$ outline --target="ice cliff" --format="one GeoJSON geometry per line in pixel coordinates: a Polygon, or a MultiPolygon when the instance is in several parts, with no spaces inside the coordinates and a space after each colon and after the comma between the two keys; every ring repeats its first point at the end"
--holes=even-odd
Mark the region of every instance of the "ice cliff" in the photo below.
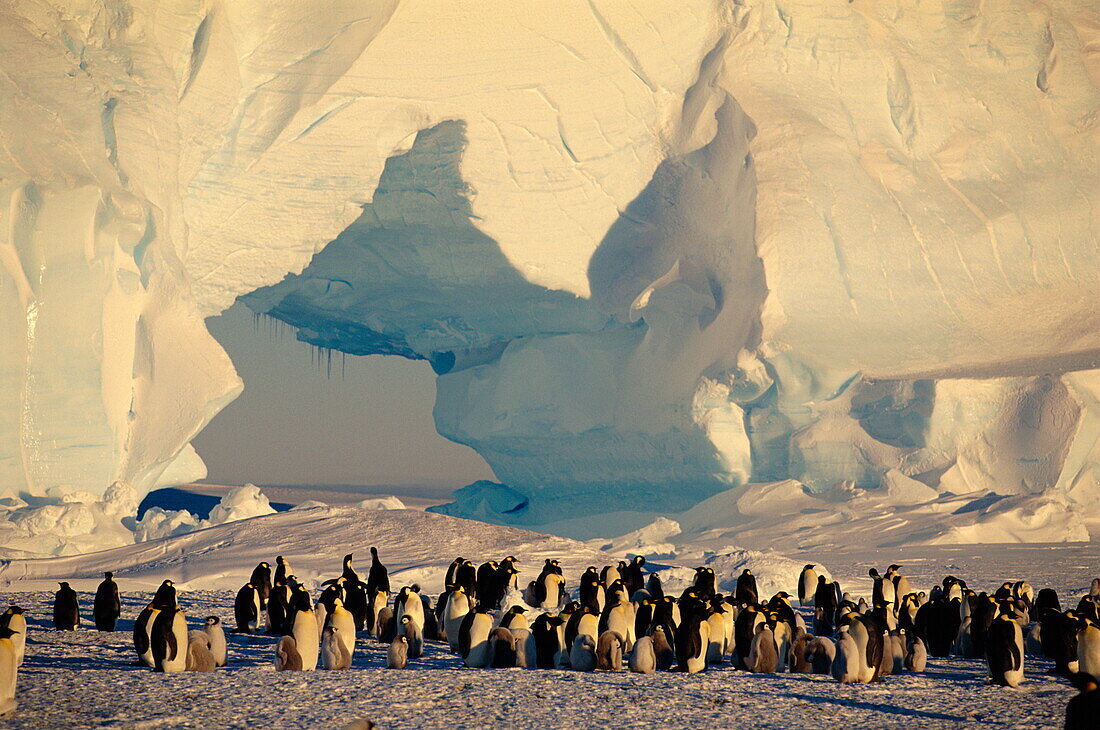
{"type": "MultiPolygon", "coordinates": [[[[1100,10],[1093,1],[863,0],[579,0],[543,5],[503,1],[23,1],[0,5],[0,326],[0,487],[20,496],[99,492],[120,479],[141,493],[204,474],[189,441],[243,386],[202,321],[237,300],[294,326],[306,342],[341,351],[429,359],[439,374],[435,418],[441,433],[482,453],[502,483],[471,485],[445,512],[595,535],[591,514],[621,512],[624,531],[732,490],[751,503],[745,482],[790,484],[830,510],[871,498],[885,510],[969,493],[1028,514],[1006,518],[1005,539],[1080,538],[1100,499],[1100,10]]],[[[977,539],[981,530],[945,518],[941,538],[977,539]]]]}

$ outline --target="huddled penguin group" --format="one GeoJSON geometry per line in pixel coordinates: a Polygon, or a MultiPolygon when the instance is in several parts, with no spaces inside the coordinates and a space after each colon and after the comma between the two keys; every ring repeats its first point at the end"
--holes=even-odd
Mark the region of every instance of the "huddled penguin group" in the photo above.
{"type": "MultiPolygon", "coordinates": [[[[713,568],[701,566],[678,596],[666,594],[660,572],[646,572],[644,557],[584,570],[571,592],[559,561],[548,558],[521,591],[519,562],[513,555],[479,564],[458,556],[446,570],[445,591],[433,600],[414,583],[392,592],[389,572],[372,546],[370,568],[362,581],[350,553],[343,558],[339,575],[322,582],[316,600],[282,556],[258,564],[233,601],[234,633],[277,635],[272,659],[278,671],[347,670],[353,666],[358,632],[387,645],[386,666],[397,670],[412,666],[424,655],[426,642],[441,642],[468,667],[610,671],[699,673],[722,663],[753,674],[804,673],[827,675],[844,684],[874,683],[893,673],[924,671],[930,657],[984,658],[991,684],[1016,687],[1024,680],[1025,655],[1045,655],[1080,691],[1067,708],[1067,727],[1094,727],[1100,700],[1100,578],[1073,609],[1064,610],[1054,589],[1036,590],[1026,581],[1006,582],[992,592],[976,592],[952,574],[927,591],[915,591],[899,565],[870,570],[870,597],[855,597],[811,563],[804,566],[797,582],[797,600],[782,590],[766,599],[749,568],[721,587],[713,568]]],[[[201,629],[190,631],[174,582],[165,579],[134,622],[133,641],[139,662],[159,672],[212,671],[228,664],[226,633],[218,616],[206,617],[201,629]]],[[[0,618],[0,712],[14,706],[15,677],[24,655],[26,624],[21,608],[12,605],[0,618]]],[[[114,631],[121,613],[120,589],[109,571],[95,593],[93,615],[97,630],[114,631]]],[[[53,626],[71,631],[81,625],[77,593],[61,582],[54,601],[53,626]]]]}

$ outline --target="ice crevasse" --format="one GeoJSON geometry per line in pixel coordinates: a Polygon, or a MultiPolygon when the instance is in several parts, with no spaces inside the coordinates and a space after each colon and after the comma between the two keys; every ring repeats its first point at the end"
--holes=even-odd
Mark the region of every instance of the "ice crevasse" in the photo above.
{"type": "Polygon", "coordinates": [[[571,1],[545,6],[499,1],[254,2],[241,0],[26,1],[0,8],[0,359],[0,485],[12,498],[103,491],[118,481],[140,493],[203,476],[204,466],[188,442],[243,386],[202,321],[236,302],[295,326],[302,341],[356,355],[387,354],[430,360],[438,375],[435,417],[439,432],[482,453],[500,482],[468,486],[444,512],[583,535],[614,513],[622,532],[728,495],[723,521],[751,520],[760,495],[782,493],[801,509],[842,512],[864,504],[931,514],[926,540],[1088,539],[1088,522],[1100,513],[1100,10],[1094,2],[798,0],[571,1]]]}

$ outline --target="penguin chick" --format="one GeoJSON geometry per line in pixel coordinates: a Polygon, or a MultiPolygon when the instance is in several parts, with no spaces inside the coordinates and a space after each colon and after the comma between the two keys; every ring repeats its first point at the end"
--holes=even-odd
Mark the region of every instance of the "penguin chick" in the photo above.
{"type": "Polygon", "coordinates": [[[398,633],[405,636],[408,640],[408,653],[410,659],[420,658],[423,654],[423,634],[420,626],[412,616],[407,614],[401,617],[400,626],[398,633]]]}
{"type": "Polygon", "coordinates": [[[836,645],[830,637],[813,637],[804,650],[811,667],[812,673],[824,675],[829,674],[836,654],[836,645]]]}
{"type": "Polygon", "coordinates": [[[490,633],[489,640],[490,667],[497,668],[508,668],[517,666],[517,656],[514,637],[511,631],[506,628],[497,627],[490,633]]]}
{"type": "Polygon", "coordinates": [[[352,657],[341,635],[341,627],[330,625],[324,628],[321,646],[322,665],[325,670],[345,670],[351,668],[352,657]]]}
{"type": "Polygon", "coordinates": [[[529,629],[520,629],[510,629],[513,636],[516,653],[516,667],[535,669],[533,668],[537,668],[537,647],[534,634],[529,629]]]}
{"type": "Polygon", "coordinates": [[[303,666],[302,658],[298,652],[296,642],[293,636],[287,635],[281,638],[277,645],[274,663],[277,671],[298,671],[302,670],[303,666]]]}
{"type": "Polygon", "coordinates": [[[765,624],[760,624],[752,641],[747,662],[749,671],[755,673],[776,673],[779,665],[779,654],[773,631],[765,624]]]}
{"type": "Polygon", "coordinates": [[[570,653],[570,663],[573,670],[588,672],[594,671],[597,665],[596,646],[591,636],[587,634],[580,634],[575,639],[572,645],[570,653]]]}
{"type": "Polygon", "coordinates": [[[662,671],[667,671],[675,665],[676,661],[676,656],[673,648],[670,643],[664,627],[658,626],[654,630],[650,637],[653,641],[653,648],[657,664],[657,670],[662,671]]]}
{"type": "Polygon", "coordinates": [[[409,648],[407,636],[397,636],[393,640],[389,647],[387,654],[387,668],[394,669],[403,669],[407,667],[409,648]]]}
{"type": "Polygon", "coordinates": [[[203,672],[214,671],[217,666],[214,655],[211,650],[209,636],[202,630],[189,631],[186,670],[191,671],[203,672]]]}
{"type": "Polygon", "coordinates": [[[643,674],[651,674],[655,673],[657,666],[656,655],[654,649],[654,643],[652,637],[644,636],[635,643],[629,659],[628,665],[631,672],[643,674]]]}
{"type": "Polygon", "coordinates": [[[842,631],[836,645],[836,652],[831,668],[832,677],[842,684],[855,683],[859,681],[859,649],[854,638],[846,631],[842,631]]]}
{"type": "Polygon", "coordinates": [[[205,620],[203,631],[205,632],[209,640],[209,647],[214,659],[216,666],[221,667],[226,666],[227,662],[227,645],[225,636],[221,621],[217,616],[208,616],[205,620]]]}
{"type": "Polygon", "coordinates": [[[622,667],[622,657],[625,641],[621,634],[612,630],[606,630],[600,636],[597,643],[597,669],[615,671],[620,671],[622,667]]]}
{"type": "Polygon", "coordinates": [[[911,635],[908,639],[904,662],[904,666],[907,671],[914,672],[924,672],[927,662],[927,649],[923,641],[919,636],[911,635]]]}

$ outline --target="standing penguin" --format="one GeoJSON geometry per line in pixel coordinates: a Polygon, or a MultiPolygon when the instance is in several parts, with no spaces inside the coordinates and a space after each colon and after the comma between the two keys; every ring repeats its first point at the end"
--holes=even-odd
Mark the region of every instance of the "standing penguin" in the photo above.
{"type": "Polygon", "coordinates": [[[469,612],[464,618],[460,629],[459,652],[463,659],[466,666],[480,668],[487,666],[491,658],[489,647],[489,637],[493,627],[493,619],[486,608],[479,606],[474,610],[469,612]]]}
{"type": "Polygon", "coordinates": [[[9,626],[0,627],[0,715],[8,714],[14,711],[17,705],[15,697],[18,669],[15,647],[12,640],[15,634],[14,630],[9,626]]]}
{"type": "Polygon", "coordinates": [[[118,587],[113,578],[113,572],[104,572],[104,579],[100,584],[97,589],[93,605],[93,613],[96,629],[105,632],[111,632],[115,631],[117,620],[121,613],[121,605],[118,587]]]}
{"type": "Polygon", "coordinates": [[[343,605],[341,599],[336,598],[333,602],[332,608],[328,615],[327,624],[337,630],[334,640],[342,643],[350,661],[354,654],[355,634],[355,626],[354,617],[343,605]]]}
{"type": "Polygon", "coordinates": [[[327,670],[344,670],[351,668],[352,657],[342,636],[343,630],[333,625],[324,627],[321,646],[322,667],[327,670]]]}
{"type": "Polygon", "coordinates": [[[303,669],[303,664],[301,656],[299,655],[296,642],[292,635],[282,636],[277,645],[274,663],[277,671],[297,671],[303,669]]]}
{"type": "Polygon", "coordinates": [[[375,591],[390,592],[390,583],[387,569],[380,561],[377,548],[372,546],[370,549],[372,560],[368,575],[367,586],[368,593],[375,591]]]}
{"type": "Polygon", "coordinates": [[[751,643],[747,663],[748,671],[755,673],[773,674],[777,672],[780,665],[777,645],[772,628],[766,623],[757,624],[756,633],[751,643]]]}
{"type": "Polygon", "coordinates": [[[557,667],[559,657],[567,657],[568,653],[564,640],[564,621],[561,616],[552,616],[542,612],[536,618],[532,625],[532,633],[535,644],[535,655],[537,668],[544,669],[552,669],[557,667]]]}
{"type": "Polygon", "coordinates": [[[805,655],[811,666],[812,673],[822,675],[829,674],[836,655],[836,644],[830,637],[813,637],[806,646],[805,655]]]}
{"type": "Polygon", "coordinates": [[[757,604],[759,601],[757,583],[755,577],[750,570],[746,568],[742,572],[737,578],[735,590],[735,600],[739,605],[752,604],[757,604]]]}
{"type": "Polygon", "coordinates": [[[907,671],[914,672],[922,672],[925,670],[927,661],[927,649],[922,639],[914,634],[909,634],[907,640],[906,651],[904,659],[904,667],[907,671]]]}
{"type": "Polygon", "coordinates": [[[299,656],[302,664],[301,669],[307,671],[315,670],[317,665],[319,652],[319,633],[315,615],[306,597],[306,607],[299,607],[293,614],[293,620],[290,633],[294,638],[299,656]]]}
{"type": "Polygon", "coordinates": [[[1023,665],[1024,655],[1022,631],[1015,619],[1014,613],[1005,613],[998,616],[993,622],[989,630],[986,643],[986,651],[992,683],[1005,686],[1017,687],[1023,679],[1023,665]]]}
{"type": "Polygon", "coordinates": [[[270,565],[265,561],[258,564],[254,569],[248,582],[256,587],[260,595],[261,610],[266,609],[268,600],[273,586],[270,565]]]}
{"type": "Polygon", "coordinates": [[[625,641],[621,634],[616,631],[608,630],[601,634],[597,642],[597,668],[602,670],[617,671],[621,670],[625,641]]]}
{"type": "Polygon", "coordinates": [[[832,663],[831,672],[834,679],[843,684],[859,682],[860,650],[855,640],[848,631],[841,631],[836,644],[835,656],[832,663]]]}
{"type": "Polygon", "coordinates": [[[704,610],[701,606],[693,607],[688,610],[676,632],[676,652],[678,665],[676,670],[690,673],[697,673],[706,670],[706,657],[710,642],[710,623],[705,620],[704,610]]]}
{"type": "Polygon", "coordinates": [[[533,669],[537,668],[537,647],[534,635],[529,629],[510,629],[513,636],[516,653],[516,666],[523,668],[533,669]]]}
{"type": "Polygon", "coordinates": [[[214,671],[218,665],[211,649],[209,635],[204,631],[195,630],[188,633],[187,655],[185,666],[186,671],[196,671],[201,672],[214,671]]]}
{"type": "Polygon", "coordinates": [[[588,672],[594,671],[597,665],[596,646],[594,639],[589,634],[579,634],[575,639],[570,650],[570,665],[573,670],[588,672]]]}
{"type": "Polygon", "coordinates": [[[643,674],[654,674],[657,666],[653,640],[650,636],[643,636],[635,643],[633,652],[630,654],[628,665],[631,672],[643,674]]]}
{"type": "Polygon", "coordinates": [[[423,648],[424,642],[422,629],[412,616],[405,614],[399,619],[398,635],[405,636],[408,640],[408,648],[409,658],[418,658],[423,655],[423,648]]]}
{"type": "Polygon", "coordinates": [[[173,673],[185,671],[189,645],[189,639],[185,614],[181,609],[167,608],[158,613],[154,619],[150,636],[150,640],[154,672],[173,673]]]}
{"type": "Polygon", "coordinates": [[[404,636],[397,636],[391,643],[387,652],[387,668],[394,669],[405,669],[408,663],[408,639],[404,636]]]}
{"type": "Polygon", "coordinates": [[[1078,625],[1077,642],[1078,671],[1095,676],[1100,675],[1100,628],[1090,621],[1080,617],[1078,625]]]}
{"type": "Polygon", "coordinates": [[[818,576],[814,569],[816,564],[806,564],[800,573],[798,585],[798,598],[801,606],[806,606],[808,602],[812,602],[818,581],[818,576]]]}
{"type": "Polygon", "coordinates": [[[514,605],[506,612],[502,616],[499,623],[499,627],[511,630],[522,629],[528,629],[530,628],[526,615],[527,609],[519,605],[514,605]]]}
{"type": "Polygon", "coordinates": [[[252,634],[257,632],[260,626],[261,606],[260,594],[256,586],[250,583],[242,587],[236,596],[234,604],[234,613],[237,633],[252,634]]]}
{"type": "Polygon", "coordinates": [[[556,609],[561,605],[563,594],[564,578],[558,573],[543,571],[535,585],[535,599],[537,608],[550,609],[556,609]]]}
{"type": "Polygon", "coordinates": [[[514,636],[508,629],[497,627],[491,632],[489,640],[489,652],[490,656],[489,665],[494,668],[508,668],[516,666],[517,657],[514,636]]]}
{"type": "Polygon", "coordinates": [[[219,617],[215,616],[208,616],[205,620],[203,630],[206,634],[209,640],[209,648],[214,659],[215,666],[220,667],[226,666],[227,662],[227,645],[224,631],[219,617]]]}
{"type": "Polygon", "coordinates": [[[60,582],[60,589],[56,592],[53,611],[53,622],[55,629],[68,631],[75,630],[79,624],[79,610],[76,592],[71,588],[67,582],[60,582]]]}
{"type": "Polygon", "coordinates": [[[443,616],[443,630],[446,636],[451,652],[458,652],[461,625],[464,618],[470,611],[470,602],[465,591],[461,586],[457,586],[448,595],[443,616]]]}
{"type": "Polygon", "coordinates": [[[281,583],[285,584],[287,582],[287,578],[293,574],[293,572],[288,561],[282,556],[280,555],[276,557],[276,568],[274,574],[273,583],[277,584],[281,583]]]}
{"type": "Polygon", "coordinates": [[[623,580],[629,595],[632,596],[639,590],[643,589],[645,582],[643,571],[646,561],[644,557],[640,555],[635,555],[631,560],[624,571],[623,580]]]}
{"type": "Polygon", "coordinates": [[[11,639],[14,649],[16,662],[16,666],[22,666],[24,659],[27,634],[27,624],[24,614],[24,609],[13,604],[0,617],[0,628],[10,629],[13,633],[11,639]]]}

